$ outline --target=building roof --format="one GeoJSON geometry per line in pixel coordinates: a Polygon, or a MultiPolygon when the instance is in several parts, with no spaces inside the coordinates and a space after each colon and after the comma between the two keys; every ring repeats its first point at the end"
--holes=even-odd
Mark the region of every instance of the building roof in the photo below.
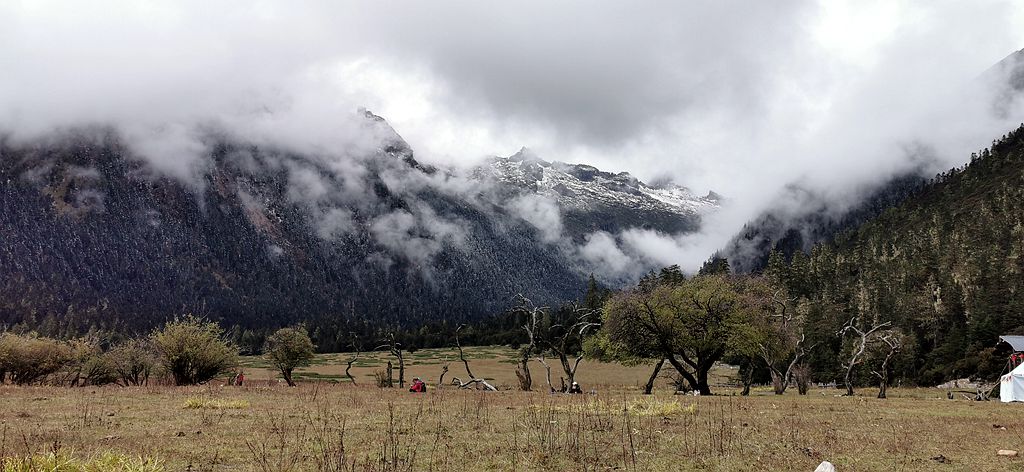
{"type": "Polygon", "coordinates": [[[1000,340],[1010,344],[1012,348],[1015,352],[1019,352],[1024,351],[1024,336],[1012,335],[1007,335],[1003,336],[1000,336],[1000,340]]]}

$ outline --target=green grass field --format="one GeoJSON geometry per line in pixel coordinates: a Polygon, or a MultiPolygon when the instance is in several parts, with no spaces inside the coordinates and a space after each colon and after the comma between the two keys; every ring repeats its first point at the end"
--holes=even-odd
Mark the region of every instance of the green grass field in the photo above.
{"type": "MultiPolygon", "coordinates": [[[[805,397],[790,393],[780,397],[760,389],[749,397],[735,396],[735,389],[719,388],[713,397],[674,396],[663,382],[653,397],[638,394],[650,368],[583,363],[579,375],[585,388],[597,388],[597,395],[568,395],[506,390],[490,392],[437,388],[435,382],[449,350],[420,351],[410,356],[409,374],[426,378],[431,387],[427,395],[374,387],[372,372],[384,363],[381,356],[366,359],[358,366],[357,385],[336,381],[343,369],[345,354],[320,356],[304,373],[324,380],[306,380],[296,389],[280,385],[259,359],[246,359],[248,385],[233,388],[218,382],[201,387],[81,388],[0,386],[0,455],[7,458],[4,470],[191,470],[195,471],[380,470],[813,470],[821,460],[833,461],[841,472],[887,470],[921,471],[1024,470],[1024,460],[997,456],[997,449],[1024,449],[1024,405],[948,400],[939,389],[892,389],[888,400],[873,399],[874,390],[862,389],[863,396],[840,397],[837,390],[813,390],[805,397]],[[50,466],[63,460],[64,468],[50,466]]],[[[503,388],[515,385],[509,349],[502,348],[471,349],[473,371],[503,388]]],[[[451,359],[449,376],[464,374],[462,365],[451,359]]],[[[729,368],[716,372],[719,384],[728,381],[729,368]]]]}

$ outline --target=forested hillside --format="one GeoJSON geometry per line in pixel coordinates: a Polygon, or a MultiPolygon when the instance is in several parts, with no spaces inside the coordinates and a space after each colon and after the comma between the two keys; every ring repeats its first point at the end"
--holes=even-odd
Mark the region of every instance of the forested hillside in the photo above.
{"type": "MultiPolygon", "coordinates": [[[[432,168],[417,161],[410,146],[383,118],[363,110],[355,115],[365,142],[354,148],[317,152],[211,133],[191,178],[161,172],[156,158],[139,155],[116,128],[84,128],[57,133],[39,141],[15,140],[0,130],[0,330],[13,326],[63,338],[89,331],[144,332],[177,314],[194,313],[220,321],[248,345],[258,346],[266,332],[295,323],[308,322],[320,347],[345,350],[349,333],[372,331],[371,325],[417,327],[432,322],[477,320],[511,307],[519,293],[543,304],[558,304],[581,296],[589,274],[605,268],[584,246],[593,234],[609,236],[636,227],[675,234],[699,229],[701,213],[718,208],[715,199],[695,197],[679,186],[651,187],[627,174],[523,158],[496,159],[484,172],[432,168]]],[[[606,278],[629,280],[634,267],[606,278]]]]}
{"type": "Polygon", "coordinates": [[[906,335],[908,342],[897,368],[899,375],[923,384],[936,384],[946,379],[978,375],[990,379],[1005,366],[1005,359],[996,347],[999,334],[1024,334],[1024,151],[1024,125],[970,158],[970,163],[937,176],[911,198],[854,229],[839,233],[832,241],[816,245],[808,254],[797,250],[789,260],[779,251],[772,252],[765,273],[783,280],[808,317],[809,325],[822,345],[813,353],[815,367],[821,377],[828,377],[830,368],[834,370],[841,346],[835,331],[855,316],[866,326],[890,321],[906,335]]]}
{"type": "MultiPolygon", "coordinates": [[[[837,234],[854,228],[878,216],[887,209],[899,204],[920,190],[928,181],[918,169],[907,173],[895,176],[878,186],[864,190],[856,204],[837,207],[822,196],[796,185],[788,186],[781,200],[798,203],[799,209],[787,211],[783,208],[777,207],[767,210],[743,227],[716,256],[727,259],[733,271],[740,273],[761,272],[767,263],[769,254],[772,250],[780,250],[788,259],[797,251],[808,251],[816,244],[829,240],[837,234]]],[[[781,203],[781,207],[790,206],[781,203]]]]}

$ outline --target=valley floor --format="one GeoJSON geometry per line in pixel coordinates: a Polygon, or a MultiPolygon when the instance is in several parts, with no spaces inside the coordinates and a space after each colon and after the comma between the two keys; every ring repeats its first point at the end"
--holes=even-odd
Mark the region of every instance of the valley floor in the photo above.
{"type": "MultiPolygon", "coordinates": [[[[223,386],[118,388],[0,387],[0,454],[12,464],[26,456],[89,460],[108,454],[127,462],[155,458],[163,467],[112,469],[116,470],[271,471],[304,470],[774,470],[812,471],[823,459],[835,463],[840,472],[886,470],[939,471],[1024,470],[1024,459],[996,456],[999,449],[1024,450],[1024,405],[947,399],[939,389],[892,389],[888,400],[873,399],[874,390],[862,389],[863,396],[840,397],[837,390],[813,390],[805,397],[794,392],[779,397],[761,389],[749,397],[736,396],[733,390],[719,389],[720,395],[708,397],[674,396],[664,387],[654,396],[641,396],[637,387],[598,385],[596,395],[568,395],[513,391],[483,392],[431,387],[427,394],[413,394],[397,389],[379,389],[370,382],[348,383],[306,382],[292,389],[264,379],[239,387],[223,386]]],[[[452,363],[452,373],[463,367],[452,363]]]]}

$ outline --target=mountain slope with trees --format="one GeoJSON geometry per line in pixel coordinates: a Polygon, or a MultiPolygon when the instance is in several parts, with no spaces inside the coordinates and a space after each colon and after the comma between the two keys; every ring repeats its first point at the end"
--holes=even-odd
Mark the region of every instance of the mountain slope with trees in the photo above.
{"type": "MultiPolygon", "coordinates": [[[[602,207],[573,207],[563,231],[557,219],[571,210],[506,180],[480,179],[418,163],[409,145],[380,117],[364,110],[355,116],[363,128],[362,147],[326,152],[301,152],[215,133],[204,136],[206,150],[192,179],[160,173],[153,159],[137,155],[118,131],[106,128],[69,129],[37,141],[23,142],[0,133],[0,329],[18,324],[61,338],[92,330],[144,332],[176,314],[193,313],[214,319],[239,336],[307,321],[318,346],[345,349],[349,330],[365,331],[370,324],[419,326],[432,321],[478,319],[513,306],[518,293],[544,304],[556,304],[581,296],[592,268],[573,251],[575,241],[596,228],[622,231],[643,220],[654,229],[667,232],[697,229],[700,217],[684,197],[671,206],[630,187],[609,188],[565,174],[563,180],[608,195],[602,207]]],[[[261,334],[254,334],[244,345],[262,346],[261,334]]]]}
{"type": "Polygon", "coordinates": [[[1005,357],[997,345],[999,334],[1024,334],[1024,132],[1024,125],[973,156],[968,164],[941,174],[913,196],[858,227],[838,234],[832,241],[818,244],[808,253],[797,251],[788,260],[780,250],[772,251],[764,274],[782,281],[806,313],[820,345],[810,358],[820,378],[836,378],[836,360],[845,347],[835,332],[854,319],[866,327],[889,323],[905,335],[903,354],[894,366],[900,376],[924,384],[936,384],[948,379],[975,376],[991,380],[1005,365],[1005,357]]]}

